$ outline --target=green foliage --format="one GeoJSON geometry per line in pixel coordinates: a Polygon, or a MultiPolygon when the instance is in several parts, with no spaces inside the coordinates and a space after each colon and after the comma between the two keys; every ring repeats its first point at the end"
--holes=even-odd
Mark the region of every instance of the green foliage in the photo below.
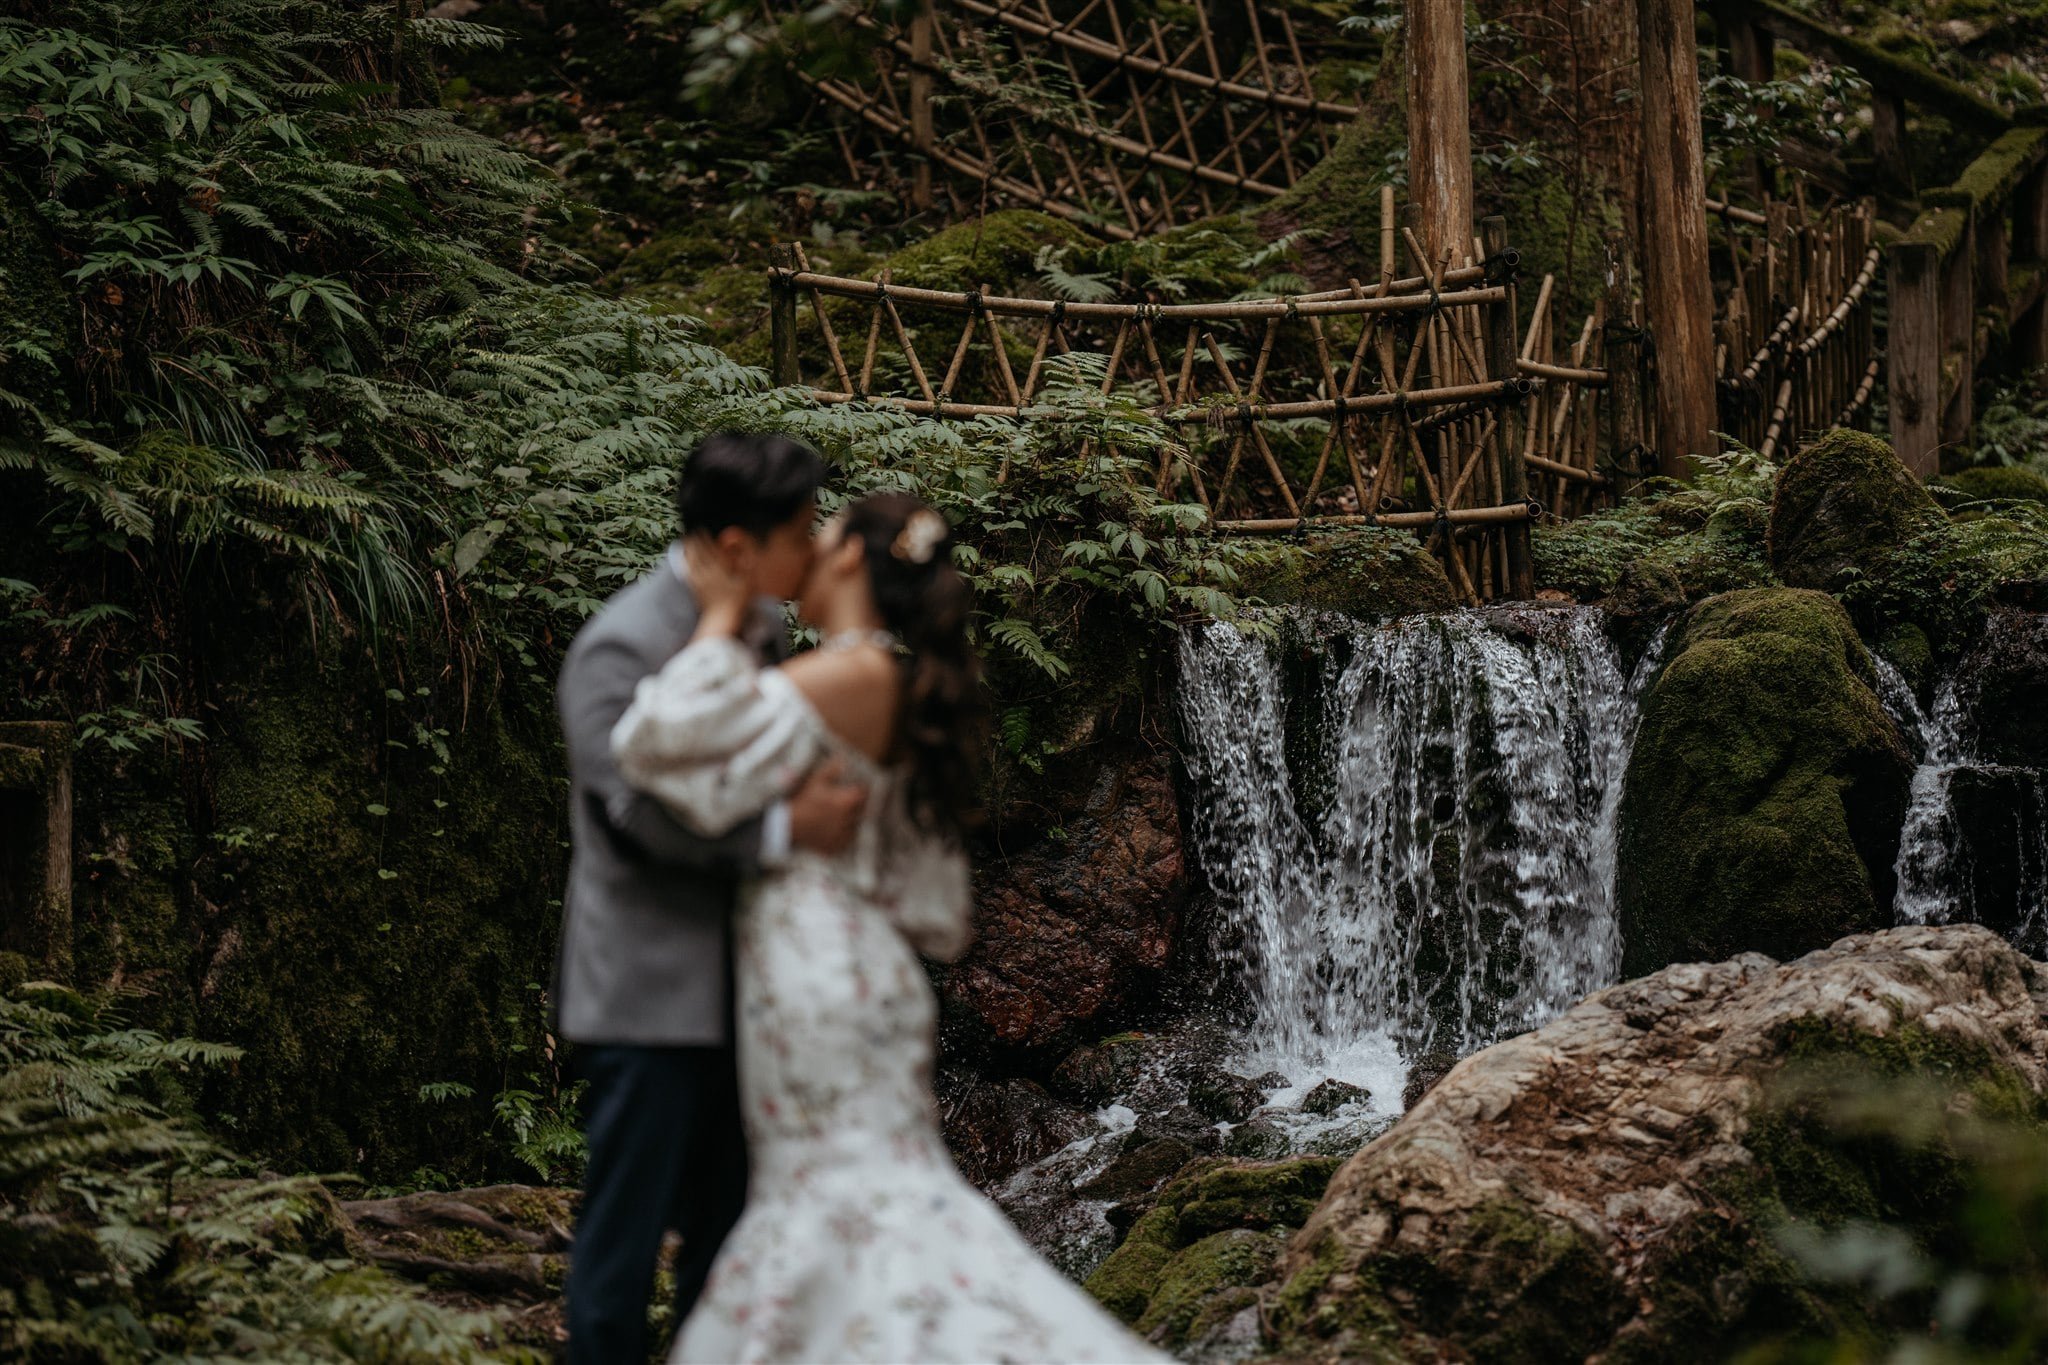
{"type": "Polygon", "coordinates": [[[452,1312],[348,1259],[332,1198],[313,1180],[251,1179],[242,1164],[164,1106],[189,1068],[232,1062],[236,1049],[157,1035],[128,1026],[112,1004],[39,983],[0,994],[0,1356],[29,1361],[123,1361],[167,1358],[280,1361],[462,1362],[504,1357],[484,1348],[496,1325],[489,1317],[452,1312]]]}
{"type": "Polygon", "coordinates": [[[1804,138],[1839,151],[1857,126],[1856,113],[1869,105],[1869,84],[1851,69],[1820,63],[1787,78],[1750,82],[1726,73],[1709,74],[1701,83],[1701,110],[1709,181],[1738,167],[1749,155],[1771,157],[1788,138],[1804,138]]]}
{"type": "Polygon", "coordinates": [[[1671,571],[1690,597],[1769,583],[1771,579],[1763,540],[1777,468],[1753,452],[1731,443],[1728,453],[1698,461],[1700,473],[1690,485],[1667,479],[1650,480],[1639,493],[1612,507],[1566,522],[1540,523],[1532,536],[1537,582],[1590,598],[1613,592],[1627,567],[1640,562],[1671,571]]]}
{"type": "Polygon", "coordinates": [[[1901,1024],[1897,1041],[1833,1039],[1813,1048],[1773,1087],[1769,1110],[1757,1127],[1782,1205],[1775,1237],[1781,1250],[1815,1288],[1858,1308],[1835,1337],[1793,1333],[1742,1356],[1745,1365],[1803,1365],[1852,1359],[1982,1365],[2040,1359],[2048,1340],[2048,1162],[2048,1110],[2025,1080],[1925,1030],[1901,1024]]]}

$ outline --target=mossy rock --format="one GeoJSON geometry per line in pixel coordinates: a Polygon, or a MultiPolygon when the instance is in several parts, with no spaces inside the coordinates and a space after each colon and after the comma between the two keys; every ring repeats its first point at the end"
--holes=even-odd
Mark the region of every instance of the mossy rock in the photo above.
{"type": "Polygon", "coordinates": [[[1626,976],[1638,975],[1677,961],[1718,960],[1746,950],[1790,957],[1885,922],[1892,895],[1892,871],[1913,762],[1874,690],[1872,665],[1843,608],[1823,593],[1787,589],[1752,589],[1716,596],[1691,610],[1670,647],[1669,661],[1648,694],[1626,774],[1621,811],[1619,900],[1626,976]]]}
{"type": "Polygon", "coordinates": [[[1966,501],[2007,500],[2048,501],[2048,475],[2026,466],[1979,466],[1944,476],[1934,487],[1938,490],[1951,490],[1966,501]]]}
{"type": "Polygon", "coordinates": [[[1834,430],[1800,449],[1780,472],[1770,517],[1768,544],[1771,565],[1780,580],[1790,586],[1839,593],[1861,579],[1882,574],[1888,561],[1914,537],[1943,523],[1943,514],[1932,497],[1880,437],[1849,430],[1834,430]]]}
{"type": "Polygon", "coordinates": [[[1279,1247],[1272,1231],[1296,1228],[1306,1220],[1341,1162],[1331,1157],[1306,1157],[1266,1164],[1209,1160],[1196,1163],[1162,1190],[1154,1206],[1137,1220],[1123,1242],[1086,1283],[1090,1292],[1118,1317],[1172,1347],[1220,1322],[1251,1301],[1248,1295],[1227,1310],[1202,1306],[1226,1289],[1247,1289],[1263,1277],[1279,1247]]]}
{"type": "MultiPolygon", "coordinates": [[[[889,269],[891,284],[950,291],[971,291],[985,284],[995,293],[1014,293],[1020,283],[1034,278],[1034,261],[1043,247],[1065,247],[1084,256],[1096,249],[1094,238],[1066,220],[1032,210],[1010,209],[952,226],[889,256],[882,266],[889,269]]],[[[1081,264],[1069,256],[1069,270],[1081,264]]]]}
{"type": "Polygon", "coordinates": [[[1317,536],[1246,584],[1246,592],[1272,604],[1308,606],[1368,619],[1453,610],[1458,602],[1440,561],[1411,533],[1379,528],[1362,529],[1317,536]]]}

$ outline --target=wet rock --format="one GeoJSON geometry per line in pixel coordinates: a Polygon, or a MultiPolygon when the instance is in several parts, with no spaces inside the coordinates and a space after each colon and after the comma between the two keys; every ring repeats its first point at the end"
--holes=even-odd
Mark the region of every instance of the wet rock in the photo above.
{"type": "Polygon", "coordinates": [[[1098,1109],[1135,1088],[1145,1073],[1154,1041],[1142,1034],[1125,1034],[1073,1049],[1056,1067],[1049,1081],[1053,1092],[1076,1103],[1098,1109]]]}
{"type": "Polygon", "coordinates": [[[1894,884],[1893,868],[1913,764],[1904,739],[1878,699],[1869,658],[1841,605],[1820,592],[1754,588],[1713,597],[1692,609],[1670,642],[1669,661],[1647,694],[1625,777],[1621,808],[1618,895],[1625,974],[1641,974],[1675,961],[1715,960],[1748,950],[1789,957],[1885,922],[1894,884]]]}
{"type": "Polygon", "coordinates": [[[2001,611],[1987,622],[1984,640],[1968,661],[1972,716],[1977,725],[1976,756],[1986,762],[2036,768],[2048,767],[2048,615],[2001,611]]]}
{"type": "Polygon", "coordinates": [[[1413,1109],[1420,1100],[1456,1066],[1458,1059],[1455,1054],[1441,1051],[1430,1051],[1419,1056],[1409,1065],[1403,1089],[1403,1111],[1413,1109]]]}
{"type": "Polygon", "coordinates": [[[1258,1081],[1227,1073],[1216,1073],[1195,1081],[1189,1088],[1189,1101],[1199,1111],[1216,1121],[1241,1124],[1265,1102],[1266,1089],[1258,1081]]]}
{"type": "Polygon", "coordinates": [[[1161,1113],[1140,1118],[1123,1144],[1126,1150],[1162,1138],[1184,1143],[1197,1152],[1212,1152],[1220,1146],[1221,1139],[1213,1122],[1185,1103],[1161,1113]]]}
{"type": "Polygon", "coordinates": [[[1126,1146],[1101,1174],[1076,1188],[1076,1194],[1085,1199],[1108,1201],[1128,1200],[1156,1189],[1194,1160],[1198,1153],[1190,1143],[1171,1137],[1160,1137],[1126,1146]]]}
{"type": "MultiPolygon", "coordinates": [[[[1683,964],[1596,994],[1549,1025],[1470,1056],[1395,1127],[1346,1163],[1262,1291],[1270,1350],[1292,1360],[1727,1360],[1765,1337],[1828,1326],[1856,1309],[1858,1289],[1799,1279],[1774,1240],[1775,1217],[1836,1221],[1852,1210],[1885,1210],[1886,1180],[1958,1181],[1956,1158],[1904,1154],[1822,1128],[1802,1083],[1862,1073],[1914,1077],[1995,1100],[2000,1112],[2039,1115],[2048,1092],[2048,971],[1977,926],[1901,928],[1855,937],[1782,966],[1754,953],[1716,964],[1683,964]]],[[[1142,1221],[1126,1245],[1147,1239],[1142,1221]]]]}
{"type": "Polygon", "coordinates": [[[1166,966],[1190,888],[1184,875],[1177,803],[1164,759],[1149,756],[1105,766],[1077,812],[1063,821],[1063,838],[1043,838],[1016,856],[984,859],[976,868],[978,942],[965,958],[937,974],[950,1036],[971,1046],[1018,1050],[1048,1058],[1104,1031],[1111,1019],[1140,1005],[1166,966]]]}
{"type": "Polygon", "coordinates": [[[1330,1077],[1314,1087],[1301,1102],[1301,1108],[1307,1112],[1322,1115],[1333,1114],[1345,1105],[1368,1101],[1371,1093],[1365,1088],[1330,1077]]]}
{"type": "Polygon", "coordinates": [[[1223,1151],[1230,1156],[1258,1160],[1273,1160],[1287,1155],[1290,1149],[1290,1139],[1279,1126],[1267,1119],[1255,1117],[1234,1128],[1224,1141],[1223,1151]]]}
{"type": "Polygon", "coordinates": [[[2031,769],[1974,767],[1957,770],[1950,778],[1949,797],[1956,819],[1957,846],[1952,853],[1966,894],[1962,897],[1973,921],[1993,930],[2033,957],[2048,955],[2048,927],[2041,912],[2048,901],[2048,775],[2031,769]]]}
{"type": "Polygon", "coordinates": [[[967,1179],[985,1188],[1097,1129],[1090,1114],[1054,1098],[1028,1079],[986,1081],[967,1073],[949,1072],[941,1076],[938,1087],[941,1116],[948,1146],[967,1179]]]}
{"type": "Polygon", "coordinates": [[[1771,567],[1787,586],[1837,592],[1874,573],[1913,537],[1946,520],[1930,494],[1878,436],[1838,429],[1801,448],[1780,472],[1770,518],[1768,544],[1771,567]]]}

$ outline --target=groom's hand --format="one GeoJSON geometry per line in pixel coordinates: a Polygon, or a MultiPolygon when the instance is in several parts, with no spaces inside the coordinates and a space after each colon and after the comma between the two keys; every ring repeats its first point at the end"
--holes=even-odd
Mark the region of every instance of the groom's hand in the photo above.
{"type": "Polygon", "coordinates": [[[830,857],[844,851],[852,842],[868,797],[867,787],[848,780],[843,764],[835,758],[816,768],[788,801],[791,845],[830,857]]]}

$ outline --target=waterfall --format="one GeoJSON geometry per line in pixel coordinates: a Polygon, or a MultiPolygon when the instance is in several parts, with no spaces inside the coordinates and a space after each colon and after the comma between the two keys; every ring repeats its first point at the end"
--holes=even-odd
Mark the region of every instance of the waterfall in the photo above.
{"type": "Polygon", "coordinates": [[[1494,608],[1367,627],[1338,617],[1281,616],[1259,634],[1216,623],[1189,630],[1182,643],[1180,692],[1194,849],[1218,908],[1219,949],[1245,999],[1248,1048],[1293,1075],[1349,1057],[1386,1064],[1390,1052],[1466,1051],[1540,1023],[1616,976],[1620,945],[1614,903],[1617,810],[1638,689],[1653,671],[1656,645],[1631,682],[1593,609],[1494,608]]]}
{"type": "MultiPolygon", "coordinates": [[[[1882,702],[1919,753],[1895,866],[1898,883],[1895,916],[1902,923],[1978,922],[2000,930],[2020,949],[2038,957],[2048,955],[2048,772],[1987,761],[1978,751],[1980,649],[1937,685],[1930,712],[1922,710],[1911,688],[1887,661],[1874,656],[1882,702]]],[[[1994,647],[2001,624],[1996,622],[1983,649],[1994,647]]]]}

